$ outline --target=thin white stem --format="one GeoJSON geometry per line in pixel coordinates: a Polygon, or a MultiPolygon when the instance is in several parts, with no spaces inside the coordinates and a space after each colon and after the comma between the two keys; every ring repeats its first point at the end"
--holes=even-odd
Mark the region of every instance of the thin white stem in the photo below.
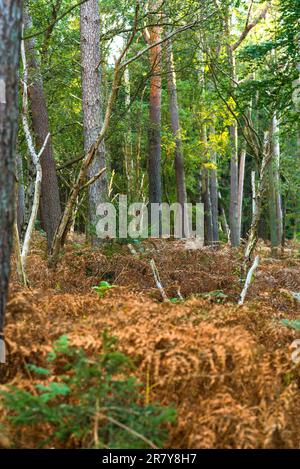
{"type": "Polygon", "coordinates": [[[240,296],[239,304],[240,306],[244,304],[245,298],[247,294],[248,290],[252,280],[253,275],[258,266],[260,261],[260,257],[258,256],[257,255],[253,263],[253,264],[249,270],[247,275],[244,287],[240,296]]]}
{"type": "Polygon", "coordinates": [[[158,270],[155,263],[154,259],[151,259],[150,264],[152,270],[156,285],[161,294],[162,297],[164,301],[169,301],[167,294],[166,294],[161,282],[158,270]]]}
{"type": "Polygon", "coordinates": [[[40,159],[48,143],[50,136],[50,132],[46,137],[44,142],[39,152],[37,153],[34,145],[34,141],[31,133],[28,118],[28,73],[25,48],[24,41],[21,42],[21,54],[23,66],[23,92],[22,115],[22,120],[26,141],[31,159],[36,171],[36,175],[34,189],[34,195],[32,208],[28,224],[25,235],[20,258],[22,270],[26,278],[26,264],[31,242],[38,211],[41,191],[42,177],[42,168],[40,163],[40,159]]]}

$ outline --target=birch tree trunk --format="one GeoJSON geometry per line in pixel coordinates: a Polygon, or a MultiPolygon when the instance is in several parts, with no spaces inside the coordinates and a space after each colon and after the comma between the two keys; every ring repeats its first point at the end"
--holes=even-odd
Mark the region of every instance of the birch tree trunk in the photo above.
{"type": "MultiPolygon", "coordinates": [[[[100,16],[98,0],[89,0],[82,4],[80,8],[81,61],[82,69],[82,92],[84,135],[84,147],[86,153],[100,134],[103,123],[102,118],[102,104],[101,87],[100,64],[101,57],[100,48],[100,16]]],[[[99,204],[105,202],[108,196],[108,191],[107,176],[105,172],[95,183],[89,186],[89,216],[91,227],[91,240],[93,246],[97,246],[100,242],[95,233],[95,228],[98,221],[96,211],[99,204]]],[[[88,178],[90,179],[106,167],[105,160],[105,146],[104,141],[102,141],[88,170],[88,178]]]]}
{"type": "Polygon", "coordinates": [[[13,235],[15,180],[14,176],[15,172],[15,150],[18,126],[18,99],[17,95],[18,85],[18,73],[22,15],[21,0],[0,0],[0,77],[2,91],[0,97],[0,362],[5,362],[5,348],[3,340],[3,334],[10,268],[10,258],[12,247],[13,235]]]}
{"type": "MultiPolygon", "coordinates": [[[[28,75],[31,83],[28,89],[31,108],[31,113],[33,129],[36,139],[36,147],[41,148],[47,137],[50,132],[50,128],[48,112],[44,89],[43,77],[42,77],[40,60],[38,54],[35,38],[30,38],[25,44],[28,67],[28,75]]],[[[50,249],[52,241],[61,217],[61,211],[60,198],[56,168],[52,147],[51,137],[40,160],[43,177],[41,184],[41,193],[40,208],[41,224],[47,235],[48,250],[50,249]]],[[[32,21],[27,8],[25,6],[24,13],[24,25],[26,29],[32,27],[32,21]]]]}

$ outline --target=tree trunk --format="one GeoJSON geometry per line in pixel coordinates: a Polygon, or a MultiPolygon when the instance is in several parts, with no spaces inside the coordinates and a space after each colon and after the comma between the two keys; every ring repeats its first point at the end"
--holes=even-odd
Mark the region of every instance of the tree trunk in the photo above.
{"type": "MultiPolygon", "coordinates": [[[[213,241],[213,232],[212,209],[211,201],[210,184],[210,175],[208,169],[203,168],[202,172],[201,189],[201,198],[204,205],[204,228],[205,244],[211,245],[213,241]]],[[[207,144],[207,128],[204,122],[201,129],[201,140],[203,143],[206,152],[207,144]]]]}
{"type": "MultiPolygon", "coordinates": [[[[151,71],[150,86],[149,111],[150,118],[149,137],[149,158],[148,163],[149,185],[149,203],[161,203],[162,199],[161,178],[161,95],[162,91],[161,70],[161,54],[162,50],[161,45],[157,45],[149,51],[151,71]]],[[[152,26],[149,31],[148,44],[150,45],[155,43],[161,39],[161,28],[157,26],[152,26]]],[[[157,2],[153,1],[150,8],[155,9],[157,6],[157,2]]]]}
{"type": "Polygon", "coordinates": [[[221,224],[223,233],[226,237],[229,244],[230,238],[230,231],[227,220],[225,208],[222,197],[220,191],[218,194],[218,203],[221,219],[221,224]]]}
{"type": "Polygon", "coordinates": [[[265,132],[264,137],[264,146],[263,150],[261,166],[260,171],[260,177],[258,186],[255,197],[255,211],[253,215],[252,222],[245,251],[243,269],[245,273],[248,264],[251,260],[252,256],[258,240],[258,228],[261,217],[262,210],[263,206],[263,198],[266,190],[267,180],[268,171],[271,157],[270,142],[270,132],[265,132]]]}
{"type": "Polygon", "coordinates": [[[17,198],[16,205],[17,209],[16,213],[17,217],[17,223],[19,238],[21,234],[25,217],[25,189],[24,184],[23,165],[22,156],[18,153],[16,156],[16,165],[17,187],[17,198]]]}
{"type": "MultiPolygon", "coordinates": [[[[12,247],[14,214],[15,210],[14,205],[15,183],[15,150],[18,125],[18,98],[17,100],[19,56],[21,31],[21,21],[22,13],[20,0],[0,0],[0,80],[2,83],[2,92],[0,98],[0,340],[3,333],[8,286],[10,270],[10,258],[12,247]]],[[[2,353],[0,357],[0,361],[5,361],[4,352],[4,345],[2,341],[2,353]]]]}
{"type": "Polygon", "coordinates": [[[246,153],[246,149],[244,146],[241,151],[240,162],[239,171],[239,175],[238,196],[238,227],[239,239],[241,238],[242,232],[242,215],[243,205],[244,183],[245,169],[246,153]]]}
{"type": "MultiPolygon", "coordinates": [[[[61,218],[61,211],[59,189],[55,162],[52,149],[51,137],[40,160],[43,176],[41,187],[40,214],[41,218],[41,224],[47,235],[48,248],[50,249],[53,238],[61,218]]],[[[47,136],[50,132],[50,128],[49,119],[40,64],[35,39],[31,38],[25,43],[28,66],[29,79],[31,83],[29,87],[29,97],[31,105],[32,124],[36,139],[36,147],[41,148],[47,136]]],[[[24,16],[24,22],[25,28],[30,28],[32,23],[28,10],[25,7],[24,16]]]]}
{"type": "MultiPolygon", "coordinates": [[[[212,238],[214,243],[219,243],[219,234],[218,211],[219,211],[218,204],[219,197],[218,190],[218,182],[217,169],[211,169],[210,192],[211,205],[212,223],[212,238]]],[[[217,157],[216,153],[212,148],[211,155],[211,161],[216,167],[217,163],[217,157]]],[[[214,136],[216,130],[211,126],[211,132],[214,136]]]]}
{"type": "MultiPolygon", "coordinates": [[[[102,117],[102,106],[101,87],[100,64],[101,57],[100,50],[100,16],[98,0],[90,0],[82,4],[80,8],[81,61],[82,69],[82,92],[84,135],[84,148],[86,153],[96,139],[100,132],[103,124],[102,117]]],[[[99,204],[107,201],[108,193],[107,176],[105,172],[95,183],[89,186],[89,216],[91,227],[91,238],[93,246],[99,245],[100,241],[96,236],[95,229],[98,221],[96,211],[99,204]]],[[[105,160],[105,148],[104,141],[102,141],[88,170],[88,175],[89,179],[95,176],[102,169],[106,167],[105,160]]]]}
{"type": "Polygon", "coordinates": [[[208,170],[204,168],[202,175],[202,201],[204,204],[204,221],[205,225],[204,227],[205,243],[208,245],[212,245],[214,240],[213,237],[213,231],[212,208],[211,200],[210,185],[210,175],[208,170]]]}
{"type": "Polygon", "coordinates": [[[230,128],[231,153],[230,168],[230,238],[232,247],[237,247],[240,243],[239,231],[238,212],[238,182],[239,178],[238,171],[238,134],[237,125],[235,122],[230,128]]]}
{"type": "Polygon", "coordinates": [[[125,133],[124,152],[124,156],[125,170],[127,182],[127,193],[129,200],[135,202],[134,197],[136,195],[134,183],[134,170],[133,153],[132,138],[131,119],[131,115],[130,108],[131,100],[130,93],[131,95],[130,79],[129,68],[127,67],[124,72],[125,98],[125,104],[127,112],[128,120],[128,128],[125,133]]]}
{"type": "Polygon", "coordinates": [[[252,197],[252,222],[256,212],[256,174],[255,170],[251,172],[251,179],[252,197]]]}
{"type": "Polygon", "coordinates": [[[280,190],[280,178],[279,174],[280,164],[280,148],[278,131],[279,132],[278,124],[276,114],[274,114],[272,120],[272,150],[271,163],[269,169],[269,183],[270,193],[269,202],[270,224],[271,244],[274,249],[278,248],[281,244],[283,232],[282,205],[280,190]]]}
{"type": "MultiPolygon", "coordinates": [[[[237,247],[240,243],[238,213],[238,138],[238,129],[237,122],[235,121],[230,127],[230,141],[231,149],[230,172],[230,212],[229,216],[230,230],[230,238],[232,247],[237,247]]],[[[236,69],[235,54],[232,46],[228,43],[227,49],[230,72],[230,77],[231,81],[230,85],[232,97],[235,93],[237,77],[236,76],[236,69]]],[[[228,42],[230,35],[229,29],[230,27],[230,20],[228,16],[227,29],[228,42]]]]}
{"type": "Polygon", "coordinates": [[[184,161],[182,145],[181,130],[179,117],[177,91],[176,76],[174,66],[174,60],[171,39],[167,44],[166,56],[167,60],[168,82],[169,104],[169,109],[171,120],[171,126],[175,143],[175,170],[176,180],[177,202],[181,205],[183,217],[183,233],[184,237],[188,237],[188,233],[186,229],[188,225],[187,220],[187,215],[185,209],[187,200],[185,180],[184,161]]]}

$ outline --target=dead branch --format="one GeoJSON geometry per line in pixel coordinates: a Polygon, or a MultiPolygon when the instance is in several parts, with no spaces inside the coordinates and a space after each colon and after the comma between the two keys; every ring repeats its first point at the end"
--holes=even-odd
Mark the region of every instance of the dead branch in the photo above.
{"type": "Polygon", "coordinates": [[[252,280],[253,275],[258,266],[260,261],[260,257],[258,256],[257,255],[253,263],[253,264],[249,270],[247,275],[244,287],[240,296],[240,301],[239,299],[238,305],[242,306],[244,304],[245,298],[247,294],[248,290],[252,280]]]}
{"type": "Polygon", "coordinates": [[[163,301],[169,301],[169,299],[162,285],[157,267],[156,266],[154,259],[151,259],[150,262],[150,266],[152,270],[156,285],[161,294],[163,301]]]}

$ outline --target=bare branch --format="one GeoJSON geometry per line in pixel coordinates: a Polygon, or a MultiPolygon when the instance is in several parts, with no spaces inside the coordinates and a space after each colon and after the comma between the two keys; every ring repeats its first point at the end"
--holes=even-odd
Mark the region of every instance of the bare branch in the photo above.
{"type": "Polygon", "coordinates": [[[256,18],[250,23],[249,22],[249,13],[248,15],[245,27],[239,38],[231,47],[233,51],[237,49],[248,35],[253,28],[263,19],[266,17],[268,10],[270,6],[269,2],[266,6],[256,18]]]}
{"type": "Polygon", "coordinates": [[[82,186],[81,189],[82,190],[86,188],[95,183],[97,179],[99,179],[106,170],[106,168],[102,168],[101,170],[82,186]]]}

